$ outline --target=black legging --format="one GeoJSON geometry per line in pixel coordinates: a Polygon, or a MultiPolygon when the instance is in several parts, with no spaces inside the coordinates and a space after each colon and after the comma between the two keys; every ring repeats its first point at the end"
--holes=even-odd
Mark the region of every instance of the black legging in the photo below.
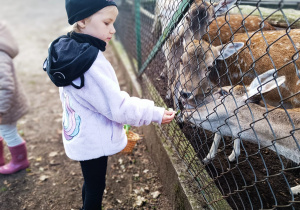
{"type": "Polygon", "coordinates": [[[107,165],[108,156],[104,156],[99,158],[85,161],[80,161],[82,171],[84,179],[84,182],[82,190],[83,209],[86,210],[101,210],[102,206],[102,199],[103,193],[105,189],[105,180],[107,165]]]}

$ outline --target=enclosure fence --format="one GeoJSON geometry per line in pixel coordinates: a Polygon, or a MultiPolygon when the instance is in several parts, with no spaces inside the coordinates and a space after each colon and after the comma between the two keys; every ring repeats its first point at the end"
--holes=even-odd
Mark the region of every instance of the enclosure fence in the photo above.
{"type": "Polygon", "coordinates": [[[175,122],[165,126],[157,126],[157,130],[163,138],[171,141],[179,156],[198,187],[195,193],[200,193],[205,200],[207,207],[213,209],[300,209],[300,91],[299,59],[300,39],[300,1],[250,0],[246,1],[228,0],[118,0],[119,16],[115,25],[117,31],[116,38],[121,42],[132,62],[137,64],[137,75],[146,79],[144,94],[158,105],[178,111],[175,122]]]}

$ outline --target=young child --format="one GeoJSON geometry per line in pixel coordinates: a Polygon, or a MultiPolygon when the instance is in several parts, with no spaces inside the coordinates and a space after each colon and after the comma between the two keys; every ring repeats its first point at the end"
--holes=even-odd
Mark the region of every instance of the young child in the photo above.
{"type": "Polygon", "coordinates": [[[17,128],[17,122],[23,115],[27,113],[29,107],[28,102],[16,77],[16,74],[13,63],[13,59],[18,53],[18,47],[5,23],[0,21],[0,174],[11,174],[28,167],[29,166],[29,162],[27,158],[27,151],[25,142],[18,133],[17,128]],[[7,145],[11,154],[11,160],[8,164],[4,165],[3,138],[7,145]]]}
{"type": "Polygon", "coordinates": [[[105,179],[107,164],[107,157],[121,151],[127,145],[127,139],[123,127],[124,123],[135,126],[149,125],[152,121],[160,124],[169,123],[173,120],[175,112],[168,111],[163,108],[154,106],[154,101],[132,97],[120,89],[114,69],[102,53],[116,31],[113,25],[116,20],[118,13],[117,5],[111,0],[65,0],[69,24],[74,24],[74,30],[50,43],[48,59],[44,62],[44,68],[55,85],[59,87],[61,101],[63,108],[63,141],[66,153],[69,158],[80,162],[84,180],[82,191],[83,209],[87,210],[94,209],[101,209],[102,203],[102,197],[105,187],[105,179]]]}

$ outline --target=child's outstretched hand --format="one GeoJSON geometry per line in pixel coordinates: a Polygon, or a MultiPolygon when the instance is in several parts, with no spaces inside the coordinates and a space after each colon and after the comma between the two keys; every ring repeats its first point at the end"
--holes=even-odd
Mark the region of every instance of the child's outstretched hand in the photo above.
{"type": "Polygon", "coordinates": [[[165,110],[164,113],[161,124],[167,124],[171,122],[173,120],[176,113],[175,111],[171,111],[165,110]]]}

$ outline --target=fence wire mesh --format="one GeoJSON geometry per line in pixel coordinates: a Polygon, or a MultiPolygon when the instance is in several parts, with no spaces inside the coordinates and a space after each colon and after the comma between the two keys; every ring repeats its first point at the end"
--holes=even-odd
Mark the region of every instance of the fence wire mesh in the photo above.
{"type": "MultiPolygon", "coordinates": [[[[158,128],[170,140],[203,194],[208,206],[221,209],[217,204],[224,198],[233,209],[300,209],[300,99],[299,51],[300,47],[300,1],[277,1],[257,0],[247,1],[225,0],[216,1],[188,0],[120,0],[118,4],[119,16],[115,25],[117,30],[116,39],[121,42],[133,63],[137,62],[139,74],[145,73],[167,106],[180,111],[176,118],[176,123],[158,128]],[[221,197],[216,197],[211,189],[212,184],[221,191],[221,197]]],[[[158,99],[148,94],[159,105],[158,99]]],[[[147,87],[150,93],[151,88],[147,87]]]]}

